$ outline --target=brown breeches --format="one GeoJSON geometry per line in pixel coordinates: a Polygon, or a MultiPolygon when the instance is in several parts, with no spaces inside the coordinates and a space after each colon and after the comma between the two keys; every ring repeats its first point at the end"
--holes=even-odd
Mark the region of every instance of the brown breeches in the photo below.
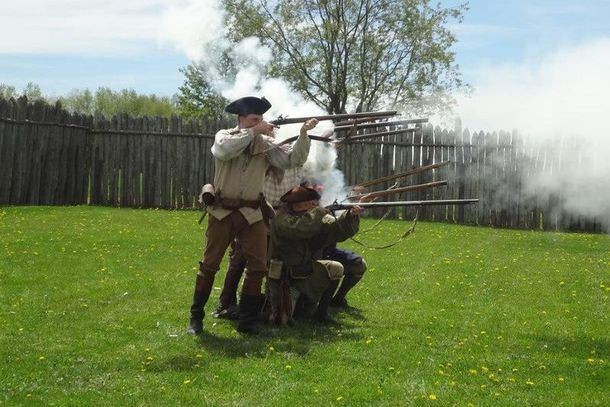
{"type": "Polygon", "coordinates": [[[246,270],[242,293],[250,295],[259,295],[261,291],[262,281],[266,274],[267,230],[262,220],[250,225],[239,211],[234,211],[220,221],[212,216],[208,216],[208,227],[206,233],[206,242],[203,255],[203,274],[212,278],[218,270],[223,257],[231,242],[236,239],[246,260],[246,270]]]}

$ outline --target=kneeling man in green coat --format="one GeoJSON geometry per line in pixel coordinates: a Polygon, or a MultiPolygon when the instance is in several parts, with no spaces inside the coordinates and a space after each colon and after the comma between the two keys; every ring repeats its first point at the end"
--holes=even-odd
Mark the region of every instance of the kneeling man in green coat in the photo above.
{"type": "Polygon", "coordinates": [[[312,318],[320,322],[333,322],[327,312],[333,295],[343,274],[343,265],[337,261],[323,260],[323,248],[345,240],[357,233],[362,209],[356,206],[346,211],[339,217],[335,217],[326,209],[319,206],[320,195],[315,189],[298,185],[281,197],[282,206],[271,224],[270,245],[269,285],[272,309],[271,321],[280,324],[290,322],[294,309],[294,305],[300,296],[304,296],[308,303],[317,305],[312,318]],[[290,294],[286,295],[288,285],[290,294]]]}

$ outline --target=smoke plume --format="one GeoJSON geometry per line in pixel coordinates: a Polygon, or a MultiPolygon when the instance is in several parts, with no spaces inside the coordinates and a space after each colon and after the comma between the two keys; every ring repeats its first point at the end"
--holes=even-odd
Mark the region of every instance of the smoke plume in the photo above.
{"type": "Polygon", "coordinates": [[[578,44],[518,65],[494,67],[482,71],[480,83],[474,84],[475,90],[471,96],[458,98],[458,113],[462,120],[463,127],[475,131],[493,132],[499,130],[516,131],[523,136],[529,146],[541,146],[544,153],[545,170],[538,173],[530,174],[522,180],[530,196],[550,195],[561,196],[563,209],[573,214],[596,218],[606,225],[610,225],[610,191],[608,187],[610,174],[610,139],[607,126],[606,117],[610,111],[610,37],[591,42],[578,44]]]}
{"type": "MultiPolygon", "coordinates": [[[[225,97],[230,100],[249,95],[264,96],[272,103],[272,108],[265,114],[268,120],[279,116],[302,117],[323,115],[326,113],[312,102],[307,102],[299,95],[291,90],[287,82],[278,78],[270,78],[266,75],[265,68],[273,57],[271,50],[254,37],[246,38],[236,45],[227,40],[225,28],[226,17],[220,0],[211,0],[204,2],[193,0],[187,0],[182,4],[166,9],[161,37],[162,41],[171,43],[195,62],[205,64],[209,74],[207,78],[215,89],[225,97]],[[223,53],[228,53],[237,64],[238,71],[234,81],[227,82],[222,73],[222,67],[219,62],[223,53]]],[[[343,174],[335,168],[336,152],[328,145],[314,141],[304,169],[307,176],[315,178],[325,185],[324,200],[334,200],[336,196],[344,187],[343,174]]],[[[279,141],[299,134],[301,124],[282,125],[275,135],[279,141]]],[[[315,135],[320,135],[332,128],[332,122],[326,121],[307,133],[315,135]]]]}

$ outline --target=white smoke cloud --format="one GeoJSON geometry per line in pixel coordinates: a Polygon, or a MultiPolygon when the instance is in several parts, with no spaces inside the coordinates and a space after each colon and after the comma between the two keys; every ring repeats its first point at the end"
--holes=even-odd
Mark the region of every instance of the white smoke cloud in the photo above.
{"type": "Polygon", "coordinates": [[[311,102],[304,101],[302,97],[291,90],[288,83],[280,79],[266,77],[265,68],[273,57],[271,49],[263,44],[255,37],[247,37],[236,45],[227,40],[225,26],[226,16],[220,0],[185,0],[168,8],[163,16],[164,25],[159,38],[165,43],[172,44],[195,62],[203,62],[210,71],[209,79],[221,94],[231,100],[247,95],[265,96],[274,105],[267,115],[273,117],[281,114],[293,117],[324,114],[321,109],[311,102]],[[220,56],[224,52],[229,54],[237,66],[238,71],[235,80],[230,83],[225,83],[221,76],[220,56]]]}
{"type": "Polygon", "coordinates": [[[610,136],[606,117],[610,112],[610,38],[602,38],[594,41],[578,44],[518,65],[509,65],[487,68],[481,72],[479,83],[474,84],[475,90],[471,97],[458,97],[458,112],[464,127],[474,131],[516,130],[525,137],[527,143],[538,143],[544,146],[547,156],[547,162],[562,160],[560,169],[555,163],[553,170],[530,175],[524,180],[527,190],[533,194],[554,194],[562,197],[565,209],[575,214],[596,217],[606,225],[610,225],[610,191],[608,187],[610,175],[610,136]]]}
{"type": "Polygon", "coordinates": [[[185,0],[170,2],[167,8],[162,15],[160,29],[158,33],[160,42],[172,44],[179,51],[185,53],[191,60],[209,62],[216,59],[219,51],[230,46],[226,40],[225,14],[220,0],[185,0]]]}
{"type": "MultiPolygon", "coordinates": [[[[169,8],[164,18],[166,28],[162,32],[162,38],[164,42],[173,44],[190,58],[197,62],[203,62],[209,70],[208,80],[223,96],[230,100],[248,95],[265,96],[272,104],[272,108],[265,114],[268,120],[281,116],[286,117],[302,117],[317,116],[327,114],[314,103],[306,101],[297,93],[292,90],[287,82],[278,78],[269,78],[264,70],[273,57],[271,49],[262,44],[258,38],[252,37],[246,38],[237,44],[230,43],[223,28],[226,17],[219,0],[209,0],[204,7],[201,1],[187,0],[186,6],[169,8]],[[225,82],[221,71],[222,67],[218,63],[223,52],[228,53],[237,64],[238,71],[234,81],[230,83],[225,82]]],[[[343,174],[336,169],[336,153],[330,145],[314,141],[304,169],[308,177],[313,177],[325,184],[325,192],[323,200],[345,195],[344,190],[343,174]]],[[[276,132],[276,139],[281,140],[298,135],[301,124],[282,125],[276,132]]],[[[308,134],[320,135],[332,128],[332,121],[323,121],[308,134]]]]}

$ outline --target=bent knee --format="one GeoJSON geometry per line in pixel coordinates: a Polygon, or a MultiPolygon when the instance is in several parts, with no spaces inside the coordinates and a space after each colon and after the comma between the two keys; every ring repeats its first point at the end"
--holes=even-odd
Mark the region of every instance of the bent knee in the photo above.
{"type": "Polygon", "coordinates": [[[332,280],[337,280],[341,278],[344,274],[344,266],[340,262],[331,260],[322,260],[318,262],[324,266],[328,274],[328,277],[332,280]]]}

